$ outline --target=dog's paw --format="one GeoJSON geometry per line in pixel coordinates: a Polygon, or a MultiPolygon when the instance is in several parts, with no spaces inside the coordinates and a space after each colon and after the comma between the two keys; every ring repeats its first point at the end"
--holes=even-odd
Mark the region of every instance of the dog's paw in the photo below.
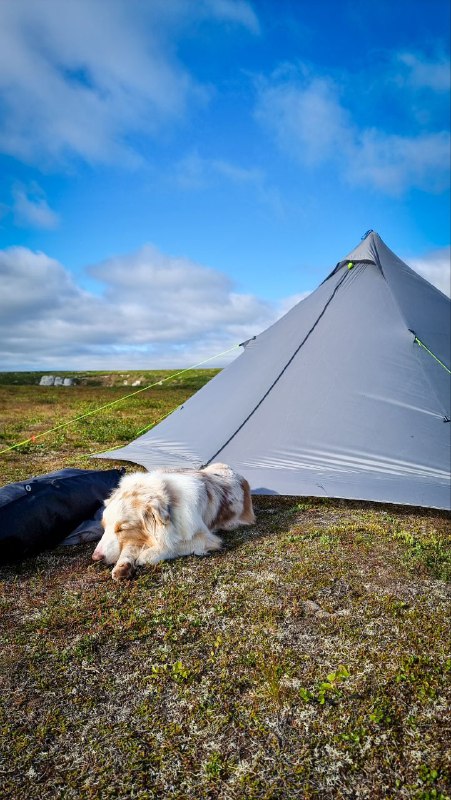
{"type": "Polygon", "coordinates": [[[217,551],[221,549],[223,544],[222,539],[218,536],[211,532],[203,536],[202,548],[204,549],[200,552],[194,548],[194,553],[197,555],[206,555],[212,552],[217,551]]]}
{"type": "Polygon", "coordinates": [[[113,580],[118,581],[129,579],[133,576],[134,572],[133,565],[129,562],[121,562],[115,566],[112,572],[112,576],[113,580]]]}

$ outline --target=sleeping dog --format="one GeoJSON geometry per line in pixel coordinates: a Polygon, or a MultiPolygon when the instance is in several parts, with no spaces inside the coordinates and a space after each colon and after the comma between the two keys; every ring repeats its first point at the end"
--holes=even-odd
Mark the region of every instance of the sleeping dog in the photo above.
{"type": "Polygon", "coordinates": [[[102,521],[104,532],[93,554],[92,559],[116,565],[111,573],[114,581],[130,577],[137,565],[154,564],[164,560],[190,554],[203,555],[220,548],[222,543],[215,531],[230,530],[239,526],[253,524],[255,520],[249,484],[242,476],[224,464],[213,464],[202,469],[170,470],[160,469],[147,473],[136,473],[125,475],[121,480],[118,487],[106,501],[102,521]]]}

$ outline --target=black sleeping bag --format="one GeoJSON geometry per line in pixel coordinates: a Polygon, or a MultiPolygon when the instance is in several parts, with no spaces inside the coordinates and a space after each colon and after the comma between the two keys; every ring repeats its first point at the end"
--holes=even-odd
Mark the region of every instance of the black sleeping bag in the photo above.
{"type": "Polygon", "coordinates": [[[91,470],[65,469],[24,481],[10,484],[0,488],[0,563],[22,559],[28,556],[57,545],[83,521],[93,516],[105,499],[118,484],[124,470],[117,469],[107,470],[91,470]]]}

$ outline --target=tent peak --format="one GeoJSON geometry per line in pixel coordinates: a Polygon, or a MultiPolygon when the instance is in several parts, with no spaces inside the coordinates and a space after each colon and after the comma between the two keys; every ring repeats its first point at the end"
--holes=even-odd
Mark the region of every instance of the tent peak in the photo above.
{"type": "Polygon", "coordinates": [[[384,242],[376,231],[370,229],[364,235],[358,245],[336,264],[336,266],[325,280],[327,280],[339,270],[350,262],[369,262],[381,267],[381,260],[378,254],[384,250],[396,259],[395,254],[387,248],[384,242]]]}
{"type": "Polygon", "coordinates": [[[380,261],[379,254],[380,250],[387,247],[377,232],[373,230],[371,230],[366,233],[357,246],[352,250],[339,262],[340,266],[344,263],[350,261],[370,261],[378,264],[380,261]]]}
{"type": "Polygon", "coordinates": [[[373,229],[370,229],[366,231],[365,234],[362,235],[361,239],[362,241],[366,239],[370,234],[374,233],[373,229]]]}
{"type": "Polygon", "coordinates": [[[387,277],[385,266],[390,265],[410,269],[385,243],[378,233],[373,230],[369,230],[365,235],[358,245],[352,250],[341,260],[338,263],[335,271],[342,267],[350,261],[357,262],[367,262],[372,263],[379,267],[384,276],[387,277]]]}

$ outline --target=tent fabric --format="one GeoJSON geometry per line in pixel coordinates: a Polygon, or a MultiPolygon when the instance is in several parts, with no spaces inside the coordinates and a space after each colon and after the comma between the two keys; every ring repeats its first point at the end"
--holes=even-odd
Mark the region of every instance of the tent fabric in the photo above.
{"type": "Polygon", "coordinates": [[[450,301],[397,257],[373,232],[344,258],[316,290],[265,331],[247,343],[240,356],[167,419],[124,448],[99,455],[104,458],[124,459],[151,469],[160,466],[200,466],[220,459],[245,475],[255,493],[336,497],[444,508],[451,507],[450,465],[451,451],[450,396],[450,301]]]}
{"type": "Polygon", "coordinates": [[[65,469],[20,482],[9,484],[0,489],[0,563],[19,560],[48,548],[54,547],[59,543],[85,520],[93,516],[102,505],[104,500],[118,484],[124,469],[96,470],[65,469]]]}
{"type": "Polygon", "coordinates": [[[97,510],[91,519],[84,520],[67,536],[59,543],[63,546],[72,546],[97,541],[102,537],[104,531],[101,522],[103,514],[103,505],[97,509],[97,510]]]}

